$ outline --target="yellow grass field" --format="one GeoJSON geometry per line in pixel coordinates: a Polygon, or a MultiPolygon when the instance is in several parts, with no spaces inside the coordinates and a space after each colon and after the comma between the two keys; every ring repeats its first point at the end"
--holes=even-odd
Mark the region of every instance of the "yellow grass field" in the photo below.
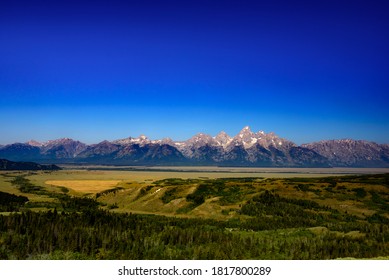
{"type": "Polygon", "coordinates": [[[299,177],[310,178],[316,177],[337,176],[356,174],[368,174],[389,173],[389,169],[357,168],[231,168],[209,167],[157,167],[144,167],[138,167],[131,170],[117,170],[108,168],[104,170],[70,169],[66,169],[54,172],[36,172],[27,177],[33,183],[44,187],[47,181],[88,180],[104,181],[113,180],[118,180],[127,182],[150,183],[157,180],[161,180],[171,178],[192,179],[211,179],[220,178],[243,177],[283,178],[299,177]]]}
{"type": "Polygon", "coordinates": [[[45,182],[45,184],[50,185],[68,188],[78,192],[91,193],[96,193],[115,187],[115,186],[122,181],[118,180],[50,180],[45,182]]]}

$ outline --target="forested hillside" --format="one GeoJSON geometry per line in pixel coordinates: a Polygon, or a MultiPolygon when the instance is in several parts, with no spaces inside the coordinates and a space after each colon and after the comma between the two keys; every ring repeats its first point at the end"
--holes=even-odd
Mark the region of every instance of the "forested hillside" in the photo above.
{"type": "Polygon", "coordinates": [[[33,162],[17,162],[11,161],[4,159],[0,159],[0,170],[60,170],[61,168],[56,165],[53,164],[47,165],[38,164],[33,162]]]}

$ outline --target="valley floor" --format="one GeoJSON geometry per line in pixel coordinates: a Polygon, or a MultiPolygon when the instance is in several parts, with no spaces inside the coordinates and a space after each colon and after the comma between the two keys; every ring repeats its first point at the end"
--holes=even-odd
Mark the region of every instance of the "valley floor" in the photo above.
{"type": "Polygon", "coordinates": [[[307,169],[176,167],[121,167],[119,171],[115,167],[86,166],[76,169],[72,165],[60,171],[0,172],[0,259],[263,259],[323,259],[346,258],[384,258],[389,256],[389,169],[307,169]]]}

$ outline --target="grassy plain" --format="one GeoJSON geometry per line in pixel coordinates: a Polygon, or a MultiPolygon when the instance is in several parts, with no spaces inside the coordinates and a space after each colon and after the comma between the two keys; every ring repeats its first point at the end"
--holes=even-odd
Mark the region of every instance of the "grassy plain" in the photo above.
{"type": "MultiPolygon", "coordinates": [[[[21,171],[13,172],[9,172],[1,171],[0,174],[0,191],[16,195],[22,195],[27,197],[30,201],[39,202],[50,202],[54,199],[47,196],[31,193],[24,193],[19,190],[12,182],[16,176],[23,175],[32,175],[37,173],[31,172],[25,172],[21,171]]],[[[44,175],[43,171],[41,174],[44,175]]]]}
{"type": "Polygon", "coordinates": [[[97,193],[114,187],[121,181],[117,180],[49,180],[44,183],[47,185],[51,185],[55,186],[68,188],[78,192],[89,193],[97,193]]]}
{"type": "MultiPolygon", "coordinates": [[[[376,183],[355,181],[344,179],[338,179],[347,175],[380,173],[389,172],[389,169],[325,168],[224,168],[214,167],[130,167],[118,170],[108,166],[106,170],[99,167],[85,167],[85,169],[70,169],[53,172],[48,171],[4,173],[0,177],[0,190],[18,195],[22,194],[11,182],[14,176],[22,174],[33,184],[44,188],[52,192],[61,192],[65,187],[71,195],[94,197],[108,207],[112,207],[114,212],[148,213],[179,216],[190,216],[221,219],[227,219],[239,216],[238,211],[239,207],[255,195],[266,190],[273,191],[282,196],[297,199],[308,199],[337,210],[361,217],[372,215],[377,212],[371,200],[373,196],[388,199],[388,187],[376,183]],[[198,189],[200,185],[216,183],[221,180],[227,180],[222,184],[226,188],[233,188],[239,198],[232,203],[220,202],[223,197],[214,193],[207,194],[202,203],[194,207],[187,198],[198,189]],[[98,171],[90,168],[100,168],[98,171]]],[[[24,194],[32,201],[54,201],[51,197],[34,194],[24,194]]],[[[389,214],[383,214],[389,218],[389,214]]]]}
{"type": "MultiPolygon", "coordinates": [[[[28,176],[32,182],[41,186],[45,185],[47,181],[58,180],[99,180],[104,181],[115,180],[129,182],[148,183],[171,178],[192,179],[240,178],[250,177],[257,178],[290,178],[294,177],[307,178],[348,175],[355,174],[370,174],[389,173],[389,169],[379,168],[380,169],[368,168],[250,168],[228,167],[132,167],[112,167],[86,166],[75,169],[69,169],[53,172],[30,172],[28,176]]],[[[66,166],[68,167],[75,168],[75,166],[66,166]]]]}

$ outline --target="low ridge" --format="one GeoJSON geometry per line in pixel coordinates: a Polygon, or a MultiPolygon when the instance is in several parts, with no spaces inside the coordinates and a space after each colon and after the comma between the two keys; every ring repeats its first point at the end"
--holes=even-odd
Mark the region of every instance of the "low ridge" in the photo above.
{"type": "Polygon", "coordinates": [[[50,165],[43,165],[32,162],[15,162],[4,159],[0,159],[0,170],[54,170],[60,170],[61,168],[57,166],[52,164],[50,165]]]}

